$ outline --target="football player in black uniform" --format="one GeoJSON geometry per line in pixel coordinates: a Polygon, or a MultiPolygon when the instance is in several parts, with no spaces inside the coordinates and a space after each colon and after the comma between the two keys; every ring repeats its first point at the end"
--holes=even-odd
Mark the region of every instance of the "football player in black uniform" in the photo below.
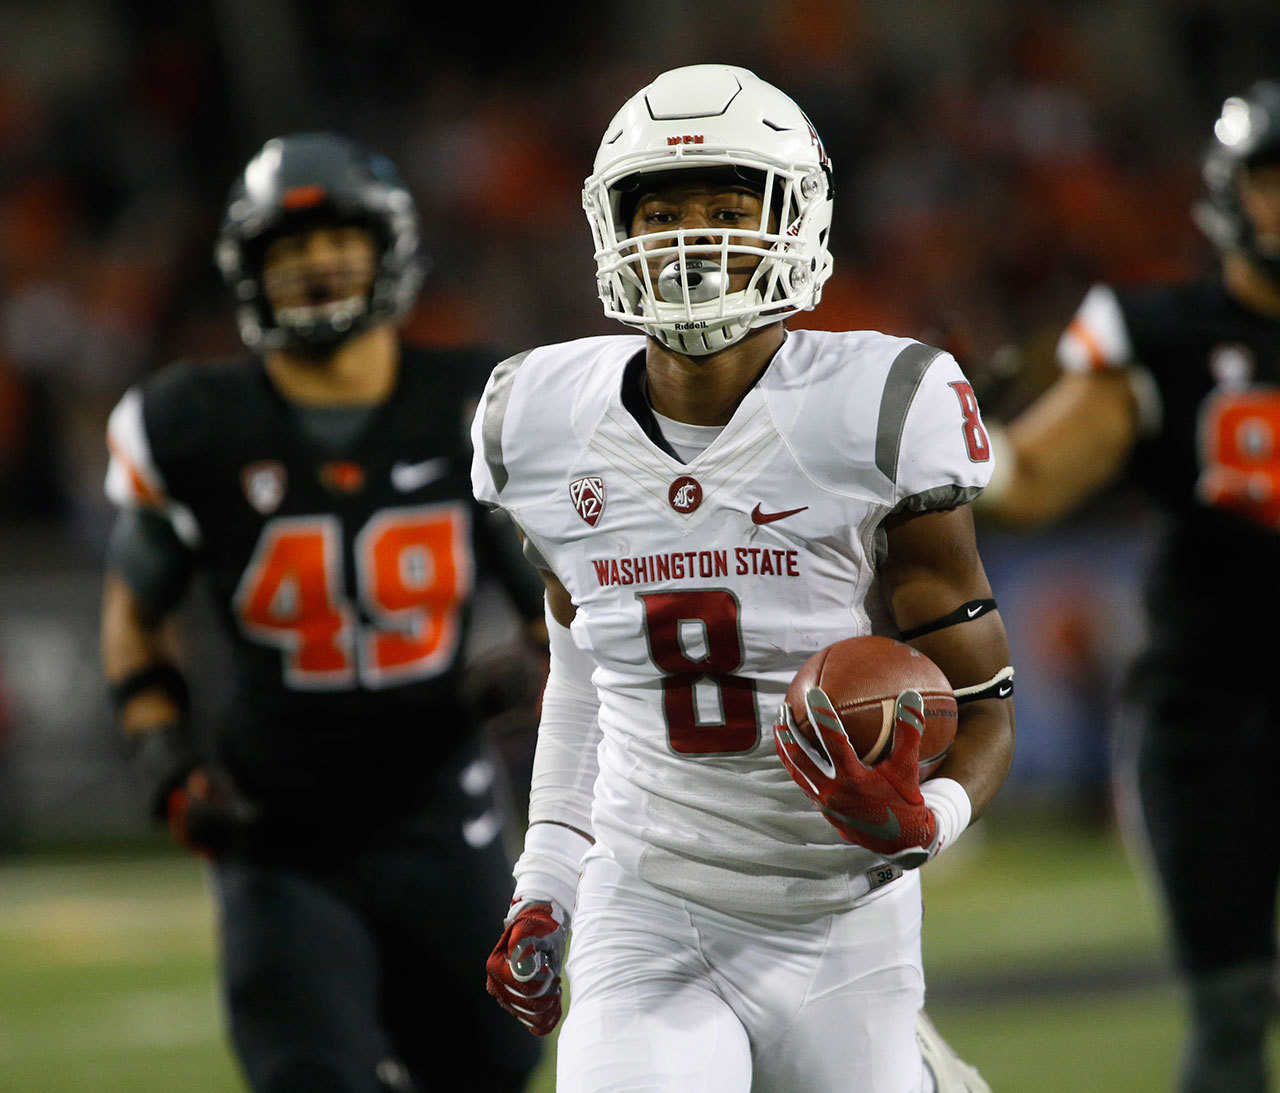
{"type": "Polygon", "coordinates": [[[1203,165],[1207,194],[1197,218],[1221,252],[1221,271],[1196,283],[1091,289],[1058,345],[1063,375],[1002,434],[993,435],[998,468],[976,511],[993,520],[1026,527],[1058,518],[1128,469],[1162,513],[1162,532],[1147,583],[1148,640],[1127,688],[1140,732],[1133,755],[1142,819],[1168,912],[1177,967],[1188,988],[1191,1025],[1178,1088],[1185,1093],[1261,1093],[1267,1088],[1264,1046],[1276,971],[1276,899],[1280,868],[1280,716],[1266,684],[1277,665],[1280,574],[1280,81],[1263,81],[1225,102],[1203,165]]]}
{"type": "MultiPolygon", "coordinates": [[[[103,615],[104,670],[155,813],[183,844],[210,859],[231,1038],[251,1087],[261,1093],[347,1093],[436,1088],[438,1073],[465,1055],[469,1090],[519,1091],[538,1058],[537,1048],[485,997],[482,976],[492,922],[509,903],[511,884],[493,764],[461,696],[462,659],[478,566],[486,555],[503,560],[506,542],[470,497],[468,420],[495,356],[478,351],[424,351],[402,344],[397,323],[415,298],[422,275],[415,203],[389,161],[334,133],[299,133],[268,141],[232,187],[217,248],[217,262],[236,299],[248,360],[170,366],[126,393],[110,418],[108,494],[122,506],[109,548],[103,615]],[[184,674],[166,650],[164,628],[197,568],[205,573],[235,656],[229,709],[205,751],[191,739],[184,674]]],[[[541,621],[541,584],[518,556],[504,570],[523,615],[541,621]]]]}

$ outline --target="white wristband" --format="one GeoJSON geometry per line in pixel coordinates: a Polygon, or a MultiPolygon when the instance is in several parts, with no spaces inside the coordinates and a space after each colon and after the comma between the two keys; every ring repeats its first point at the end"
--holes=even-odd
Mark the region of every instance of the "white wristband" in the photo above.
{"type": "Polygon", "coordinates": [[[585,836],[565,826],[554,823],[533,823],[526,833],[523,852],[512,870],[516,880],[515,899],[550,898],[568,911],[574,907],[581,860],[592,844],[585,836]]]}
{"type": "Polygon", "coordinates": [[[926,804],[935,815],[937,830],[930,856],[935,857],[958,838],[968,826],[972,817],[972,804],[963,786],[956,780],[943,777],[935,777],[922,784],[921,793],[926,804]]]}

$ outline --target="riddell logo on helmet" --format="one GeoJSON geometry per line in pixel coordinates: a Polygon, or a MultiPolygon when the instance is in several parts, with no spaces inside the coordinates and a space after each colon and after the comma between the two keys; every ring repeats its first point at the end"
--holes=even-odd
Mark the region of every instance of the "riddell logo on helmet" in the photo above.
{"type": "Polygon", "coordinates": [[[678,331],[695,330],[706,329],[708,325],[706,321],[694,321],[688,322],[675,323],[674,329],[678,331]]]}
{"type": "Polygon", "coordinates": [[[667,136],[667,142],[669,146],[696,144],[702,144],[706,141],[703,135],[680,135],[676,136],[667,136]]]}

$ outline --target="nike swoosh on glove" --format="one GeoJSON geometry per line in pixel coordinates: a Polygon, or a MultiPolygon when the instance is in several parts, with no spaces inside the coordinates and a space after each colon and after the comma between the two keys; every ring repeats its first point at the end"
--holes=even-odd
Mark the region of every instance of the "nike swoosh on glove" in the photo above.
{"type": "Polygon", "coordinates": [[[845,839],[873,851],[904,869],[918,868],[938,852],[937,820],[920,792],[918,764],[924,714],[921,694],[911,690],[903,691],[896,700],[890,754],[870,768],[859,759],[842,727],[832,702],[821,688],[813,687],[805,695],[808,719],[818,738],[817,745],[798,730],[789,704],[783,703],[774,730],[776,752],[793,779],[845,839]]]}
{"type": "Polygon", "coordinates": [[[568,931],[568,915],[556,902],[519,899],[513,903],[504,921],[505,929],[486,963],[488,992],[536,1036],[547,1036],[561,1019],[561,968],[568,931]]]}

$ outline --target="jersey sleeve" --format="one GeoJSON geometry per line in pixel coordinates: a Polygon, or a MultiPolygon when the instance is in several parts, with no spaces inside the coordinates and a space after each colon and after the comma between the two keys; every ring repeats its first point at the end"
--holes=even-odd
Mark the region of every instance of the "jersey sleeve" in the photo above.
{"type": "Polygon", "coordinates": [[[143,394],[139,387],[130,387],[108,417],[107,432],[109,460],[105,483],[105,491],[109,499],[120,507],[141,506],[160,509],[168,500],[161,475],[153,459],[143,417],[143,394]]]}
{"type": "Polygon", "coordinates": [[[499,504],[497,488],[485,453],[485,437],[484,424],[489,393],[491,388],[487,385],[477,404],[470,427],[472,452],[471,477],[473,494],[478,502],[489,508],[496,508],[499,504]]]}
{"type": "Polygon", "coordinates": [[[1060,337],[1056,349],[1056,357],[1061,368],[1067,372],[1083,373],[1112,370],[1126,367],[1134,362],[1134,349],[1122,306],[1114,290],[1107,285],[1099,284],[1090,289],[1074,316],[1060,337]]]}
{"type": "MultiPolygon", "coordinates": [[[[881,416],[876,457],[894,482],[896,510],[925,511],[950,508],[972,501],[989,482],[993,466],[992,449],[974,390],[951,354],[920,346],[923,369],[901,412],[895,404],[893,384],[887,388],[881,416]]],[[[910,364],[910,357],[905,353],[899,363],[910,364]]]]}
{"type": "Polygon", "coordinates": [[[109,499],[122,508],[145,508],[168,520],[181,541],[193,550],[200,544],[201,537],[198,521],[189,507],[171,496],[162,470],[154,454],[147,424],[145,387],[134,386],[127,390],[109,416],[107,428],[109,459],[104,488],[109,499]]]}
{"type": "Polygon", "coordinates": [[[500,494],[507,481],[507,472],[503,449],[503,444],[507,415],[516,374],[527,353],[521,353],[500,362],[491,373],[478,403],[471,425],[472,454],[472,489],[477,501],[490,508],[501,507],[500,494]]]}
{"type": "Polygon", "coordinates": [[[1160,387],[1151,371],[1141,359],[1141,347],[1149,345],[1149,338],[1143,334],[1141,312],[1136,323],[1133,319],[1131,295],[1124,299],[1108,285],[1098,284],[1088,292],[1070,323],[1059,338],[1056,353],[1058,364],[1064,372],[1083,375],[1123,371],[1137,406],[1139,432],[1143,436],[1155,435],[1163,427],[1164,407],[1160,387]]]}

